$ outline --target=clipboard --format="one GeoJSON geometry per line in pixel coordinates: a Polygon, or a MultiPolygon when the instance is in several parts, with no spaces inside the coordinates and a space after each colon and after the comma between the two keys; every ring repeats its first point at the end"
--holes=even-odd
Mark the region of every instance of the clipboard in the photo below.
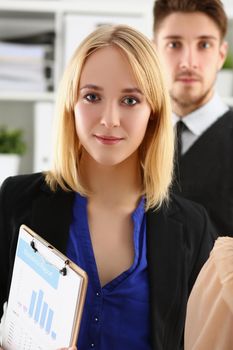
{"type": "Polygon", "coordinates": [[[4,350],[53,350],[64,347],[68,347],[72,345],[76,345],[86,293],[88,280],[87,273],[83,270],[25,225],[20,227],[13,272],[9,296],[5,318],[3,326],[3,334],[2,341],[4,350]]]}

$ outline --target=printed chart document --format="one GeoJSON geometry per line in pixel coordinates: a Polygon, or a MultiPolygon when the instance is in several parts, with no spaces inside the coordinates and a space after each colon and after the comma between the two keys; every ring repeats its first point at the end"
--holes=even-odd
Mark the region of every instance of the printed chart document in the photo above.
{"type": "Polygon", "coordinates": [[[20,228],[13,273],[9,298],[3,331],[3,346],[4,350],[54,350],[76,344],[77,338],[85,297],[87,285],[87,277],[86,273],[26,226],[22,225],[20,228]]]}

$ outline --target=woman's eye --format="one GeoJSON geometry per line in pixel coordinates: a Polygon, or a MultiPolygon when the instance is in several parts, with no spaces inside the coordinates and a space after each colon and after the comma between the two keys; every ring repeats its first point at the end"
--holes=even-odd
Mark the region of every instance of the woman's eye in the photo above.
{"type": "Polygon", "coordinates": [[[89,102],[95,102],[99,100],[99,98],[96,94],[92,93],[85,95],[84,98],[86,100],[89,102]]]}
{"type": "Polygon", "coordinates": [[[135,98],[131,97],[127,97],[123,99],[123,102],[128,105],[131,106],[132,106],[138,103],[138,100],[135,98]]]}

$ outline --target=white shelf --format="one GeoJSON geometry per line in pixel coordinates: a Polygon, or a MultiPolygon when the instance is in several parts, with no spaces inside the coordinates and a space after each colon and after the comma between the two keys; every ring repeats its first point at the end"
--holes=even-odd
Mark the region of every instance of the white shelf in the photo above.
{"type": "Polygon", "coordinates": [[[81,14],[106,14],[140,16],[147,11],[148,6],[147,2],[142,5],[142,1],[140,0],[132,1],[134,0],[129,0],[125,1],[121,0],[116,1],[102,0],[98,1],[94,0],[75,0],[33,0],[0,0],[0,10],[10,11],[35,12],[57,12],[55,13],[64,12],[70,12],[74,13],[77,12],[81,14]]]}
{"type": "Polygon", "coordinates": [[[38,93],[36,92],[0,92],[0,101],[21,101],[30,102],[43,101],[54,102],[55,96],[55,94],[51,92],[38,93]]]}

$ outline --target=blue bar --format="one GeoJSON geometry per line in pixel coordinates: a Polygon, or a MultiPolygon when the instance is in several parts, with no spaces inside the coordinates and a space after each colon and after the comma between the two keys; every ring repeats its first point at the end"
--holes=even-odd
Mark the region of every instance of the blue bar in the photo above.
{"type": "Polygon", "coordinates": [[[40,327],[43,328],[44,328],[45,321],[47,313],[48,308],[48,304],[45,302],[44,302],[42,310],[42,312],[40,320],[40,327]]]}
{"type": "Polygon", "coordinates": [[[32,317],[33,315],[35,305],[36,297],[36,292],[34,291],[32,291],[31,299],[30,303],[29,312],[29,316],[32,317]]]}
{"type": "Polygon", "coordinates": [[[35,322],[38,322],[40,314],[42,304],[43,298],[44,293],[43,292],[42,290],[39,290],[39,296],[38,294],[37,304],[34,317],[35,322]]]}
{"type": "Polygon", "coordinates": [[[53,330],[51,333],[51,336],[54,341],[55,339],[56,341],[56,334],[53,330]]]}
{"type": "Polygon", "coordinates": [[[45,331],[48,333],[50,333],[52,323],[53,317],[54,312],[50,309],[49,310],[46,326],[45,331]]]}

